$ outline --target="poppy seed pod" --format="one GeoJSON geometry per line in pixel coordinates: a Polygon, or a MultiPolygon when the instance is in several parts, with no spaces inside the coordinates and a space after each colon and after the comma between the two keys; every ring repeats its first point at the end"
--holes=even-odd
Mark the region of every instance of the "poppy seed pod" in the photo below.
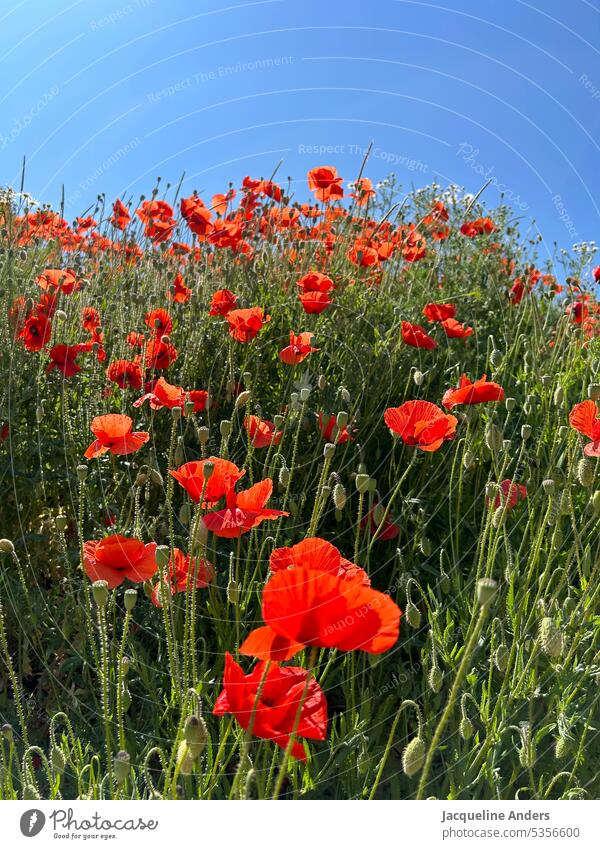
{"type": "Polygon", "coordinates": [[[87,479],[88,469],[86,465],[79,464],[76,469],[77,475],[79,482],[83,483],[87,479]]]}
{"type": "Polygon", "coordinates": [[[169,562],[171,554],[169,547],[165,545],[157,546],[155,553],[155,562],[159,568],[166,568],[169,562]]]}
{"type": "Polygon", "coordinates": [[[273,424],[275,429],[280,430],[284,422],[284,416],[280,414],[276,414],[273,418],[273,424]]]}
{"type": "Polygon", "coordinates": [[[248,389],[240,393],[237,397],[235,403],[235,409],[238,409],[248,403],[251,397],[251,393],[248,389]]]}
{"type": "Polygon", "coordinates": [[[311,391],[310,387],[305,387],[300,390],[300,400],[302,403],[306,403],[309,399],[311,391]]]}
{"type": "Polygon", "coordinates": [[[477,585],[477,601],[481,607],[486,607],[490,605],[496,595],[498,588],[497,582],[493,578],[486,577],[478,580],[477,585]]]}
{"type": "Polygon", "coordinates": [[[203,426],[198,428],[198,440],[201,445],[205,445],[208,443],[210,436],[209,427],[203,426]]]}
{"type": "Polygon", "coordinates": [[[184,405],[185,415],[188,416],[192,415],[194,412],[195,405],[194,401],[190,400],[186,400],[184,405]]]}
{"type": "Polygon", "coordinates": [[[546,479],[542,481],[542,487],[545,494],[551,497],[555,495],[556,489],[555,481],[552,479],[546,479]]]}
{"type": "Polygon", "coordinates": [[[505,400],[505,407],[508,412],[512,412],[514,409],[516,405],[516,399],[511,397],[507,397],[505,400]]]}
{"type": "Polygon", "coordinates": [[[6,555],[10,555],[14,554],[15,550],[12,541],[5,539],[0,539],[0,554],[6,555]]]}
{"type": "Polygon", "coordinates": [[[525,424],[521,426],[521,437],[523,441],[527,441],[530,437],[532,432],[532,428],[531,425],[525,424]]]}
{"type": "Polygon", "coordinates": [[[10,742],[13,740],[13,730],[12,726],[8,723],[4,723],[0,728],[0,732],[3,738],[10,742]]]}
{"type": "Polygon", "coordinates": [[[336,424],[337,428],[341,431],[346,427],[348,423],[349,417],[348,413],[345,411],[341,411],[337,413],[336,420],[336,424]]]}
{"type": "Polygon", "coordinates": [[[405,748],[402,755],[402,767],[404,772],[408,777],[412,777],[419,773],[423,766],[426,752],[424,740],[420,737],[415,737],[405,748]]]}
{"type": "Polygon", "coordinates": [[[324,458],[328,460],[332,459],[335,453],[335,448],[336,446],[332,443],[326,443],[323,450],[324,458]]]}
{"type": "Polygon", "coordinates": [[[242,378],[245,386],[249,387],[252,379],[252,373],[248,371],[247,371],[243,373],[242,378]]]}
{"type": "Polygon", "coordinates": [[[341,484],[336,484],[333,489],[333,498],[334,504],[337,510],[343,510],[346,504],[346,492],[344,486],[341,484]]]}
{"type": "Polygon", "coordinates": [[[588,387],[588,396],[591,400],[596,401],[600,400],[600,384],[596,383],[591,383],[588,387]]]}
{"type": "Polygon", "coordinates": [[[134,588],[130,588],[125,591],[124,596],[124,604],[126,611],[130,612],[134,609],[137,599],[137,590],[134,588]]]}
{"type": "Polygon", "coordinates": [[[568,426],[566,425],[561,425],[559,428],[558,433],[561,438],[562,439],[566,439],[569,434],[570,430],[568,426]]]}
{"type": "Polygon", "coordinates": [[[369,481],[369,476],[366,474],[360,473],[356,475],[355,480],[356,487],[359,493],[363,494],[368,491],[369,481]]]}
{"type": "Polygon", "coordinates": [[[66,529],[68,522],[67,517],[63,514],[59,514],[55,519],[55,524],[57,529],[62,532],[66,529]]]}
{"type": "Polygon", "coordinates": [[[127,778],[129,774],[131,766],[129,753],[125,751],[119,751],[114,759],[114,772],[116,781],[118,785],[123,784],[127,778]]]}
{"type": "Polygon", "coordinates": [[[209,460],[204,462],[202,469],[203,478],[206,482],[210,479],[213,474],[214,470],[214,463],[209,460]]]}
{"type": "Polygon", "coordinates": [[[104,607],[108,600],[109,593],[108,586],[108,582],[104,580],[98,580],[93,583],[92,588],[92,593],[95,603],[100,607],[104,607]]]}
{"type": "Polygon", "coordinates": [[[223,438],[228,439],[231,434],[232,430],[232,421],[224,419],[220,423],[220,433],[223,438]]]}

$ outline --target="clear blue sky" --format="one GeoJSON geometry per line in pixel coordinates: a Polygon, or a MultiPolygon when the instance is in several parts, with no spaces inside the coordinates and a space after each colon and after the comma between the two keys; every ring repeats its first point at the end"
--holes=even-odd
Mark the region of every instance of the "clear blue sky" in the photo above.
{"type": "Polygon", "coordinates": [[[495,205],[503,188],[525,224],[534,217],[550,253],[554,240],[563,246],[599,237],[600,10],[589,0],[496,0],[491,2],[380,0],[261,0],[237,3],[233,0],[5,0],[0,5],[0,183],[16,184],[23,154],[27,157],[26,187],[37,199],[58,204],[64,183],[69,219],[83,211],[101,191],[113,196],[149,192],[157,175],[173,183],[186,171],[184,190],[210,195],[249,174],[267,177],[282,158],[278,179],[293,176],[299,197],[306,196],[305,173],[317,164],[334,164],[347,180],[355,177],[369,141],[375,143],[366,174],[376,181],[394,170],[404,186],[455,182],[474,192],[491,176],[486,200],[495,205]]]}

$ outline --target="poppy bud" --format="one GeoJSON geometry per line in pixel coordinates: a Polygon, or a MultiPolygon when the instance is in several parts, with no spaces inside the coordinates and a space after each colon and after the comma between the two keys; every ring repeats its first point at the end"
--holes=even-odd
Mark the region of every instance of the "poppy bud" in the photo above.
{"type": "Polygon", "coordinates": [[[420,370],[416,369],[413,373],[413,380],[416,386],[420,387],[423,383],[424,379],[424,375],[420,370]]]}
{"type": "Polygon", "coordinates": [[[290,478],[290,469],[286,466],[282,466],[279,471],[279,475],[278,479],[280,487],[285,487],[289,484],[290,478]]]}
{"type": "Polygon", "coordinates": [[[292,517],[297,517],[299,512],[299,506],[296,498],[292,497],[289,502],[289,507],[292,517]]]}
{"type": "Polygon", "coordinates": [[[516,405],[516,399],[511,397],[507,397],[505,400],[505,407],[508,412],[512,412],[514,409],[516,405]]]}
{"type": "Polygon", "coordinates": [[[566,425],[561,425],[559,428],[558,433],[561,439],[566,439],[569,434],[570,430],[568,426],[566,425]]]}
{"type": "Polygon", "coordinates": [[[333,500],[336,508],[340,511],[344,509],[346,502],[346,492],[344,486],[341,484],[336,484],[333,489],[333,500]]]}
{"type": "Polygon", "coordinates": [[[523,440],[523,441],[527,441],[530,437],[532,432],[532,428],[529,424],[524,424],[521,428],[521,436],[523,440]]]}
{"type": "Polygon", "coordinates": [[[189,503],[185,502],[181,505],[178,516],[180,523],[185,526],[188,526],[191,518],[191,513],[189,503]]]}
{"type": "Polygon", "coordinates": [[[423,536],[420,541],[420,550],[424,556],[429,557],[432,551],[432,544],[428,537],[423,536]]]}
{"type": "Polygon", "coordinates": [[[320,374],[318,378],[317,384],[318,388],[322,391],[326,388],[327,382],[325,376],[326,375],[320,374]]]}
{"type": "Polygon", "coordinates": [[[466,715],[463,715],[459,727],[459,731],[460,735],[464,741],[468,742],[472,738],[474,731],[473,723],[471,721],[466,715]]]}
{"type": "Polygon", "coordinates": [[[129,656],[124,655],[121,661],[121,671],[124,677],[128,675],[131,663],[129,656]]]}
{"type": "Polygon", "coordinates": [[[560,735],[557,739],[555,745],[555,756],[557,760],[562,760],[568,756],[570,748],[570,743],[569,738],[565,735],[560,735]]]}
{"type": "Polygon", "coordinates": [[[333,458],[335,451],[335,445],[332,443],[326,443],[323,450],[324,457],[326,460],[330,460],[333,458]]]}
{"type": "Polygon", "coordinates": [[[119,751],[114,758],[114,772],[117,785],[123,784],[127,778],[129,774],[131,766],[129,753],[125,751],[119,751]]]}
{"type": "Polygon", "coordinates": [[[588,396],[591,400],[596,401],[600,400],[600,384],[596,383],[591,383],[588,387],[588,396]]]}
{"type": "Polygon", "coordinates": [[[437,694],[441,689],[443,682],[443,674],[437,663],[431,666],[428,678],[428,683],[430,688],[433,692],[437,694]]]}
{"type": "Polygon", "coordinates": [[[43,402],[36,407],[36,422],[39,423],[43,420],[44,416],[44,411],[43,402]]]}
{"type": "Polygon", "coordinates": [[[494,652],[493,657],[493,661],[498,671],[503,672],[506,670],[509,658],[509,648],[503,643],[501,643],[494,652]]]}
{"type": "Polygon", "coordinates": [[[363,494],[367,492],[369,483],[369,475],[361,473],[357,474],[355,479],[356,487],[359,493],[363,494]]]}
{"type": "Polygon", "coordinates": [[[576,602],[574,598],[569,595],[565,600],[562,609],[564,620],[569,619],[576,607],[576,602]]]}
{"type": "Polygon", "coordinates": [[[341,399],[344,403],[349,403],[351,399],[350,392],[345,388],[340,386],[339,390],[341,399]]]}
{"type": "Polygon", "coordinates": [[[421,771],[423,766],[426,752],[425,747],[425,743],[421,737],[415,737],[405,748],[402,755],[402,767],[404,772],[408,777],[412,777],[421,771]]]}
{"type": "Polygon", "coordinates": [[[121,700],[124,713],[128,711],[130,707],[132,702],[132,698],[129,690],[127,686],[123,684],[121,700]]]}
{"type": "Polygon", "coordinates": [[[493,424],[489,424],[486,429],[485,434],[485,442],[490,451],[494,453],[501,450],[503,435],[499,428],[493,424]]]}
{"type": "Polygon", "coordinates": [[[252,379],[252,373],[247,371],[242,374],[242,378],[245,386],[249,387],[252,379]]]}
{"type": "Polygon", "coordinates": [[[186,400],[184,406],[185,415],[188,416],[192,415],[194,412],[195,403],[191,400],[186,400]]]}
{"type": "Polygon", "coordinates": [[[309,387],[303,387],[300,391],[300,401],[305,404],[308,400],[310,396],[311,390],[309,387]]]}
{"type": "Polygon", "coordinates": [[[578,479],[582,486],[586,487],[590,487],[593,485],[595,474],[595,467],[593,461],[587,458],[583,458],[578,462],[577,473],[578,479]]]}
{"type": "Polygon", "coordinates": [[[182,775],[190,775],[194,765],[194,759],[191,755],[188,745],[184,739],[178,746],[177,755],[177,761],[179,765],[179,770],[182,775]]]}
{"type": "Polygon", "coordinates": [[[202,718],[191,714],[186,720],[184,727],[184,735],[191,758],[195,759],[201,754],[205,747],[208,737],[206,726],[202,718]]]}
{"type": "Polygon", "coordinates": [[[419,610],[413,602],[409,599],[407,603],[405,614],[409,626],[415,629],[419,628],[421,621],[421,614],[419,610]]]}
{"type": "Polygon", "coordinates": [[[125,591],[124,596],[124,604],[126,611],[131,611],[134,609],[137,599],[137,590],[134,588],[130,588],[125,591]]]}
{"type": "Polygon", "coordinates": [[[66,764],[66,758],[62,750],[57,746],[53,746],[51,752],[51,761],[54,771],[60,775],[62,775],[64,771],[66,764]]]}
{"type": "Polygon", "coordinates": [[[76,469],[77,475],[79,482],[83,483],[87,479],[88,469],[86,465],[79,464],[76,469]]]}
{"type": "Polygon", "coordinates": [[[590,501],[594,515],[600,515],[600,490],[596,490],[592,496],[590,501]]]}
{"type": "Polygon", "coordinates": [[[507,513],[504,507],[502,505],[495,509],[492,519],[493,528],[497,529],[501,528],[504,524],[506,520],[507,513]]]}
{"type": "Polygon", "coordinates": [[[240,592],[240,588],[238,582],[231,576],[227,585],[226,591],[228,602],[233,605],[237,605],[239,602],[240,592]]]}
{"type": "Polygon", "coordinates": [[[23,799],[28,800],[40,800],[41,798],[40,794],[32,784],[28,783],[24,785],[23,794],[23,799]]]}
{"type": "Polygon", "coordinates": [[[340,431],[347,426],[349,418],[348,412],[344,411],[339,411],[336,417],[336,425],[340,431]]]}
{"type": "Polygon", "coordinates": [[[231,434],[232,430],[232,421],[224,419],[220,423],[220,433],[223,439],[228,439],[231,434]]]}
{"type": "Polygon", "coordinates": [[[552,384],[553,379],[551,375],[544,374],[546,375],[542,375],[541,379],[542,385],[546,388],[547,388],[552,385],[552,384]]]}
{"type": "Polygon", "coordinates": [[[3,738],[10,742],[13,740],[13,730],[12,726],[8,723],[4,723],[0,728],[0,732],[3,738]]]}
{"type": "Polygon", "coordinates": [[[210,479],[214,471],[214,463],[211,461],[205,461],[202,468],[203,474],[203,478],[206,482],[210,479]]]}
{"type": "Polygon", "coordinates": [[[251,397],[251,393],[248,389],[240,393],[237,397],[235,403],[235,408],[236,410],[242,407],[247,404],[251,397]]]}
{"type": "Polygon", "coordinates": [[[442,567],[440,572],[439,585],[441,590],[444,594],[448,593],[451,587],[451,583],[450,579],[448,575],[442,567]]]}
{"type": "Polygon", "coordinates": [[[10,555],[14,554],[15,550],[12,541],[5,539],[0,539],[0,554],[6,555],[10,555]]]}
{"type": "Polygon", "coordinates": [[[169,562],[171,554],[169,547],[165,545],[161,545],[156,547],[155,554],[155,562],[159,568],[166,568],[169,562]]]}
{"type": "Polygon", "coordinates": [[[149,471],[150,482],[154,485],[158,487],[162,487],[164,482],[161,474],[156,468],[151,468],[149,471]]]}
{"type": "Polygon", "coordinates": [[[551,617],[544,617],[541,622],[540,626],[539,637],[541,646],[544,653],[551,658],[557,658],[562,655],[564,646],[563,634],[551,617]]]}
{"type": "Polygon", "coordinates": [[[564,398],[564,392],[563,387],[559,385],[555,390],[554,394],[553,399],[554,406],[559,407],[563,406],[564,398]]]}
{"type": "Polygon", "coordinates": [[[497,368],[501,365],[503,357],[502,353],[497,348],[491,351],[490,357],[490,361],[493,367],[497,368]]]}
{"type": "Polygon", "coordinates": [[[208,442],[210,437],[209,428],[204,426],[198,428],[198,439],[201,445],[206,445],[208,442]]]}
{"type": "Polygon", "coordinates": [[[104,580],[98,580],[93,583],[92,588],[92,593],[95,603],[100,607],[104,607],[107,603],[109,594],[108,587],[108,582],[104,580]]]}
{"type": "Polygon", "coordinates": [[[554,479],[546,479],[542,481],[542,486],[544,493],[550,497],[554,495],[556,491],[556,487],[554,479]]]}
{"type": "Polygon", "coordinates": [[[332,492],[332,488],[328,485],[324,485],[321,490],[321,495],[324,499],[328,499],[332,492]]]}
{"type": "Polygon", "coordinates": [[[486,607],[490,605],[496,594],[498,587],[497,583],[493,578],[486,577],[478,580],[477,585],[477,600],[481,607],[486,607]]]}

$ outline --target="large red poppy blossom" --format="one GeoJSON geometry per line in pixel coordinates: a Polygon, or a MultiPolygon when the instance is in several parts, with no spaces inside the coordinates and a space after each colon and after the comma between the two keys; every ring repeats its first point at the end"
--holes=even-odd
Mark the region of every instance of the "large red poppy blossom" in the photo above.
{"type": "Polygon", "coordinates": [[[338,176],[336,167],[322,166],[313,169],[308,172],[308,184],[310,189],[318,200],[325,202],[343,198],[342,178],[338,176]]]}
{"type": "Polygon", "coordinates": [[[133,407],[139,407],[148,399],[151,409],[156,410],[166,407],[172,409],[176,407],[183,408],[186,400],[186,394],[182,387],[170,384],[161,376],[154,384],[152,388],[133,403],[133,407]]]}
{"type": "Polygon", "coordinates": [[[208,403],[209,395],[206,390],[190,390],[188,393],[189,400],[193,402],[194,406],[193,411],[195,413],[203,412],[206,408],[208,403]]]}
{"type": "Polygon", "coordinates": [[[142,582],[147,580],[155,574],[157,567],[155,559],[156,549],[156,543],[145,544],[139,540],[116,534],[105,538],[99,541],[89,541],[84,543],[83,550],[83,564],[87,575],[91,581],[106,580],[110,589],[118,586],[126,579],[135,582],[142,582]]]}
{"type": "Polygon", "coordinates": [[[359,577],[365,586],[370,586],[370,580],[366,572],[360,567],[343,557],[340,552],[334,545],[319,537],[305,539],[294,546],[277,548],[272,551],[270,559],[270,568],[273,573],[286,569],[303,567],[330,573],[342,577],[354,578],[359,577]]]}
{"type": "Polygon", "coordinates": [[[210,457],[206,460],[192,461],[184,464],[176,470],[172,470],[168,473],[185,489],[192,500],[198,503],[204,491],[203,506],[212,505],[219,501],[235,484],[239,479],[245,475],[245,470],[240,470],[233,462],[216,457],[210,457]],[[213,472],[206,483],[203,472],[204,466],[208,461],[213,465],[213,472]]]}
{"type": "Polygon", "coordinates": [[[572,427],[580,433],[590,438],[592,442],[586,444],[584,448],[584,453],[590,457],[600,457],[600,415],[593,400],[587,400],[577,404],[572,409],[569,416],[569,422],[572,427]]]}
{"type": "Polygon", "coordinates": [[[271,444],[276,445],[280,443],[282,436],[282,431],[277,432],[273,423],[268,421],[262,420],[258,417],[254,415],[245,416],[244,423],[244,427],[249,437],[252,444],[255,448],[262,448],[270,446],[271,444]]]}
{"type": "Polygon", "coordinates": [[[324,274],[319,272],[309,272],[301,277],[297,282],[298,287],[305,293],[312,292],[329,292],[334,288],[334,284],[331,278],[324,274]]]}
{"type": "Polygon", "coordinates": [[[404,403],[398,407],[385,409],[384,418],[385,422],[392,432],[396,434],[408,445],[417,445],[422,451],[432,452],[437,450],[443,442],[454,438],[457,424],[457,419],[453,416],[445,413],[433,403],[422,400],[412,400],[404,403]]]}
{"type": "Polygon", "coordinates": [[[424,316],[431,322],[442,322],[450,318],[454,318],[457,310],[453,304],[443,303],[427,303],[423,309],[424,316]]]}
{"type": "MultiPolygon", "coordinates": [[[[214,566],[204,558],[192,558],[176,547],[169,561],[165,583],[167,592],[172,595],[195,588],[200,589],[206,588],[214,578],[214,566]]],[[[162,599],[160,580],[153,588],[151,598],[154,605],[158,607],[162,606],[161,597],[162,599]]]]}
{"type": "Polygon", "coordinates": [[[114,361],[110,363],[106,371],[107,380],[117,384],[122,389],[130,388],[138,390],[142,388],[143,379],[142,370],[138,359],[131,361],[123,359],[114,361]]]}
{"type": "Polygon", "coordinates": [[[401,611],[388,595],[364,585],[361,576],[350,578],[302,566],[277,572],[264,586],[262,598],[262,614],[266,625],[251,632],[240,648],[240,652],[260,659],[281,661],[291,657],[306,646],[337,649],[343,651],[360,650],[377,655],[392,648],[398,638],[401,611]]]}
{"type": "Polygon", "coordinates": [[[226,508],[206,514],[203,518],[204,525],[217,536],[225,538],[237,538],[267,520],[290,515],[286,512],[265,507],[272,493],[273,485],[271,479],[267,478],[259,482],[247,490],[237,493],[232,486],[226,494],[226,508]]]}
{"type": "MultiPolygon", "coordinates": [[[[317,740],[325,740],[327,726],[327,704],[324,692],[313,677],[306,685],[308,671],[299,667],[281,667],[276,664],[269,665],[268,670],[264,662],[258,663],[250,674],[246,675],[230,654],[226,652],[223,688],[214,706],[213,715],[233,714],[243,730],[250,730],[256,737],[272,741],[285,751],[293,733],[295,737],[317,740]]],[[[302,761],[307,761],[302,743],[295,741],[291,749],[291,756],[302,761]]]]}
{"type": "Polygon", "coordinates": [[[187,286],[181,273],[177,273],[167,293],[170,300],[172,300],[177,303],[187,303],[191,299],[192,289],[187,286]]]}
{"type": "Polygon", "coordinates": [[[310,353],[320,351],[312,345],[313,334],[309,332],[303,332],[299,334],[290,331],[290,344],[279,352],[279,359],[286,364],[291,365],[299,364],[308,357],[310,353]]]}
{"type": "Polygon", "coordinates": [[[145,324],[153,331],[156,337],[160,338],[171,333],[173,326],[172,318],[168,312],[161,308],[160,308],[147,312],[144,319],[145,324]]]}
{"type": "Polygon", "coordinates": [[[231,336],[239,342],[246,343],[253,339],[258,333],[264,324],[269,321],[271,317],[269,315],[265,315],[263,309],[259,307],[253,307],[246,309],[238,309],[229,311],[226,316],[227,321],[229,325],[229,332],[231,336]]]}
{"type": "Polygon", "coordinates": [[[473,328],[465,325],[453,318],[449,318],[441,321],[441,324],[447,337],[452,338],[467,338],[473,334],[474,332],[473,328]]]}
{"type": "Polygon", "coordinates": [[[228,289],[223,289],[215,292],[212,297],[209,313],[210,316],[226,316],[229,312],[237,307],[238,300],[236,295],[228,289]]]}
{"type": "Polygon", "coordinates": [[[91,351],[92,343],[79,343],[74,345],[63,344],[59,344],[52,347],[48,353],[51,361],[46,368],[46,372],[49,373],[54,369],[58,369],[66,378],[70,378],[80,371],[81,367],[76,361],[77,356],[82,353],[91,351]]]}
{"type": "Polygon", "coordinates": [[[329,306],[334,303],[327,292],[309,291],[299,295],[298,298],[306,314],[321,314],[329,306]]]}
{"type": "Polygon", "coordinates": [[[463,374],[460,379],[459,386],[455,388],[448,389],[444,394],[442,400],[442,404],[445,408],[450,409],[460,404],[466,404],[471,405],[493,401],[500,401],[504,399],[504,390],[500,385],[492,381],[488,381],[485,374],[473,383],[463,374]]]}
{"type": "Polygon", "coordinates": [[[28,351],[35,352],[39,351],[47,344],[50,339],[52,331],[51,323],[45,315],[30,315],[25,321],[23,326],[17,337],[23,341],[24,346],[28,351]]]}
{"type": "Polygon", "coordinates": [[[36,283],[45,291],[60,291],[67,296],[80,288],[80,283],[77,279],[75,271],[70,269],[45,269],[36,279],[36,283]]]}
{"type": "Polygon", "coordinates": [[[81,313],[82,325],[83,329],[88,332],[92,332],[101,325],[100,315],[96,309],[88,306],[83,308],[81,313]]]}
{"type": "Polygon", "coordinates": [[[145,359],[147,367],[161,370],[167,368],[177,360],[178,352],[173,344],[157,337],[148,342],[146,349],[146,355],[145,359]]]}
{"type": "Polygon", "coordinates": [[[407,345],[418,348],[422,348],[430,350],[436,348],[437,344],[433,338],[429,336],[422,326],[405,321],[402,321],[401,330],[403,340],[407,345]]]}
{"type": "Polygon", "coordinates": [[[353,191],[349,196],[355,199],[358,206],[365,206],[371,197],[375,197],[376,193],[373,187],[372,181],[368,178],[363,177],[356,181],[354,185],[353,191]]]}
{"type": "Polygon", "coordinates": [[[101,456],[108,452],[117,455],[125,455],[136,452],[144,444],[148,442],[150,437],[148,432],[132,432],[133,424],[131,417],[120,414],[108,414],[101,416],[97,416],[92,420],[90,428],[96,439],[87,449],[84,456],[89,459],[101,456]]]}

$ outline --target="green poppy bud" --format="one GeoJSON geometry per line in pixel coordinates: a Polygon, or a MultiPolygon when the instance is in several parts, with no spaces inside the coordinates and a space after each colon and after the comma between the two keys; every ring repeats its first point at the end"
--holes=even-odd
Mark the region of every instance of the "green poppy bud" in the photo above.
{"type": "Polygon", "coordinates": [[[477,585],[477,601],[481,607],[486,607],[490,605],[496,595],[498,588],[497,582],[493,578],[486,577],[478,580],[477,585]]]}
{"type": "Polygon", "coordinates": [[[402,755],[402,767],[404,772],[408,777],[412,777],[419,773],[423,766],[425,759],[426,750],[424,740],[420,737],[415,737],[405,748],[402,755]]]}
{"type": "Polygon", "coordinates": [[[104,580],[98,580],[93,583],[92,588],[92,593],[95,603],[100,607],[104,607],[108,600],[109,595],[108,582],[104,580]]]}
{"type": "Polygon", "coordinates": [[[125,751],[119,751],[114,758],[114,772],[116,781],[118,785],[124,784],[129,774],[131,768],[130,757],[129,753],[125,751]]]}

